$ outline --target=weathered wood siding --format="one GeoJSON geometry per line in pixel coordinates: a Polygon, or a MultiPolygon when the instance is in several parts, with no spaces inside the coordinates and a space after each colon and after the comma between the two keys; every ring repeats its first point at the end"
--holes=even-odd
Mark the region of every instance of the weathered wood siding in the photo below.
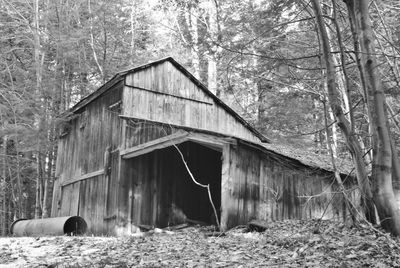
{"type": "Polygon", "coordinates": [[[58,151],[56,177],[54,188],[52,212],[52,216],[80,215],[88,221],[90,228],[89,232],[97,232],[106,230],[106,225],[103,219],[105,216],[106,193],[105,192],[106,186],[109,182],[109,178],[106,175],[104,159],[107,148],[111,151],[116,149],[120,146],[121,138],[121,124],[122,120],[119,117],[118,105],[111,106],[121,101],[122,89],[122,83],[121,83],[96,100],[83,108],[69,123],[69,133],[60,138],[58,145],[58,151]],[[86,175],[90,176],[85,178],[86,175]]]}
{"type": "MultiPolygon", "coordinates": [[[[258,152],[243,145],[234,146],[226,145],[223,152],[222,177],[222,205],[221,220],[223,229],[227,229],[237,225],[244,224],[253,219],[258,219],[268,221],[290,219],[325,218],[343,220],[345,213],[344,201],[337,189],[333,174],[297,164],[292,160],[278,155],[258,152]]],[[[354,204],[358,203],[357,191],[351,193],[354,204]]]]}
{"type": "Polygon", "coordinates": [[[208,95],[170,62],[166,61],[163,63],[146,68],[127,75],[123,95],[123,114],[126,116],[169,124],[194,128],[211,131],[241,138],[249,141],[260,142],[259,138],[247,128],[236,118],[219,105],[208,95]]]}
{"type": "Polygon", "coordinates": [[[179,131],[179,128],[169,126],[155,123],[135,120],[127,120],[124,126],[124,136],[123,149],[132,147],[154,140],[167,136],[179,131]]]}

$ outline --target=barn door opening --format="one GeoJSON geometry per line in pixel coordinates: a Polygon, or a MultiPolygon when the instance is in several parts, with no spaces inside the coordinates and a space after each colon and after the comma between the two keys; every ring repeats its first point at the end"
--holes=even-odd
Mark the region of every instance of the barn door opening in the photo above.
{"type": "MultiPolygon", "coordinates": [[[[174,145],[139,156],[125,160],[125,168],[122,185],[125,198],[125,209],[126,221],[136,225],[150,225],[160,227],[177,224],[181,221],[190,220],[200,221],[209,224],[215,224],[214,212],[210,203],[207,190],[195,184],[190,176],[180,155],[174,145]]],[[[183,155],[188,167],[196,180],[202,184],[210,184],[212,198],[217,211],[218,217],[220,217],[221,197],[221,151],[190,141],[177,145],[183,155]]]]}
{"type": "MultiPolygon", "coordinates": [[[[174,224],[175,217],[180,215],[174,214],[181,211],[174,211],[174,208],[182,210],[185,216],[189,219],[202,222],[209,224],[215,224],[216,222],[213,209],[209,199],[208,193],[206,189],[195,184],[188,172],[187,167],[189,168],[195,180],[199,183],[205,185],[210,185],[212,200],[217,211],[218,217],[220,219],[221,195],[221,159],[222,153],[218,151],[193,142],[187,142],[182,144],[178,147],[183,155],[187,164],[186,168],[180,155],[176,154],[176,164],[175,168],[180,174],[171,178],[171,207],[169,211],[169,223],[174,224]]],[[[174,149],[176,153],[176,147],[174,149]]]]}

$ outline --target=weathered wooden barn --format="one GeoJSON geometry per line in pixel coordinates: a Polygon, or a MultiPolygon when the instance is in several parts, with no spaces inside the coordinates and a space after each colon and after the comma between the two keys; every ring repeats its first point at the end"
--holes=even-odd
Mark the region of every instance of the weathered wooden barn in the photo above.
{"type": "Polygon", "coordinates": [[[185,162],[196,180],[203,184],[209,184],[223,230],[245,223],[252,219],[273,220],[294,218],[301,219],[319,217],[342,219],[346,215],[341,195],[335,192],[336,184],[329,165],[309,154],[302,153],[298,154],[281,146],[274,145],[213,94],[192,75],[172,58],[166,58],[119,73],[93,93],[80,101],[64,115],[69,120],[64,125],[59,139],[56,176],[53,196],[52,217],[78,215],[87,220],[89,232],[96,234],[113,234],[134,231],[138,225],[148,225],[164,227],[174,223],[171,207],[179,208],[188,218],[211,223],[213,212],[206,190],[193,182],[186,168],[185,162]]]}

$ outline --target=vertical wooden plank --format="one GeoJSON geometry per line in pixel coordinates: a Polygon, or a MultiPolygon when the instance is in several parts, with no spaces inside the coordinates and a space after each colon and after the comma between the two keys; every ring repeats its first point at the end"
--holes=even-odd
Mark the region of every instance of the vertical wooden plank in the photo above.
{"type": "Polygon", "coordinates": [[[293,177],[293,178],[295,181],[294,188],[295,186],[295,195],[296,193],[295,200],[296,210],[295,214],[296,219],[302,220],[301,209],[301,205],[299,197],[301,189],[301,187],[299,181],[298,176],[296,173],[293,177]]]}
{"type": "Polygon", "coordinates": [[[169,94],[174,94],[173,88],[171,88],[171,72],[170,63],[168,62],[164,62],[163,64],[162,62],[164,73],[164,92],[165,92],[169,94]]]}
{"type": "Polygon", "coordinates": [[[83,217],[86,221],[88,225],[89,229],[90,228],[91,222],[91,218],[88,218],[89,215],[85,214],[87,213],[87,208],[88,204],[87,203],[87,199],[88,199],[86,186],[87,182],[86,181],[82,181],[80,185],[80,189],[79,190],[80,194],[79,207],[79,216],[83,217]]]}
{"type": "Polygon", "coordinates": [[[58,217],[61,203],[59,202],[61,201],[60,198],[61,189],[60,184],[60,178],[55,177],[57,178],[54,180],[53,189],[52,201],[51,212],[51,217],[58,217]]]}
{"type": "Polygon", "coordinates": [[[141,158],[137,158],[133,167],[134,167],[134,176],[133,183],[134,181],[133,190],[133,195],[132,218],[133,224],[141,224],[142,201],[143,195],[142,197],[143,191],[142,179],[143,177],[143,162],[141,158]]]}
{"type": "Polygon", "coordinates": [[[80,192],[80,181],[77,182],[73,184],[72,185],[72,192],[70,201],[71,203],[70,211],[70,215],[78,215],[79,206],[80,192]]]}
{"type": "Polygon", "coordinates": [[[247,172],[248,164],[249,162],[247,157],[242,154],[239,153],[240,148],[238,147],[236,151],[235,149],[236,167],[235,178],[236,176],[238,183],[238,205],[237,210],[238,224],[245,224],[246,219],[247,215],[246,205],[247,177],[247,172]]]}
{"type": "Polygon", "coordinates": [[[184,74],[179,71],[177,71],[176,74],[176,86],[178,87],[179,95],[181,96],[190,97],[188,93],[187,95],[186,84],[184,82],[184,74]]]}
{"type": "Polygon", "coordinates": [[[127,218],[127,214],[128,192],[129,188],[128,179],[130,166],[127,162],[131,160],[123,160],[119,155],[119,162],[117,182],[116,199],[117,214],[116,223],[117,227],[122,227],[126,225],[127,218]]]}
{"type": "Polygon", "coordinates": [[[156,90],[156,85],[155,68],[156,67],[152,66],[150,68],[150,89],[152,90],[156,90]]]}
{"type": "Polygon", "coordinates": [[[236,208],[237,206],[235,198],[233,195],[234,189],[234,183],[231,171],[236,163],[232,161],[231,149],[231,145],[227,144],[223,147],[222,159],[221,184],[221,230],[225,231],[234,226],[236,222],[236,208]]]}
{"type": "Polygon", "coordinates": [[[70,202],[68,202],[70,197],[70,187],[66,186],[63,186],[61,190],[61,205],[60,216],[69,216],[70,204],[70,202]]]}
{"type": "Polygon", "coordinates": [[[151,165],[151,155],[153,154],[147,154],[142,156],[142,174],[141,178],[142,184],[142,193],[141,214],[141,222],[142,224],[151,225],[152,208],[151,203],[152,203],[151,192],[151,177],[149,176],[151,165]]]}
{"type": "Polygon", "coordinates": [[[158,172],[158,154],[154,152],[152,162],[151,160],[150,165],[152,173],[150,179],[151,177],[151,197],[152,195],[151,202],[151,214],[152,212],[151,219],[151,225],[156,226],[157,226],[157,222],[158,208],[159,192],[156,190],[159,188],[157,184],[158,172]]]}
{"type": "Polygon", "coordinates": [[[117,152],[113,152],[111,155],[112,162],[110,178],[110,185],[108,195],[110,201],[107,205],[106,214],[107,220],[106,218],[107,232],[112,234],[114,231],[114,227],[117,223],[119,215],[118,206],[118,199],[117,195],[119,187],[119,178],[121,170],[121,163],[122,159],[119,154],[119,149],[117,152]]]}
{"type": "Polygon", "coordinates": [[[95,233],[102,233],[103,227],[103,215],[104,195],[102,194],[104,190],[104,175],[100,175],[102,176],[98,176],[95,180],[96,188],[97,195],[98,197],[95,204],[96,204],[96,220],[97,232],[95,233]]]}

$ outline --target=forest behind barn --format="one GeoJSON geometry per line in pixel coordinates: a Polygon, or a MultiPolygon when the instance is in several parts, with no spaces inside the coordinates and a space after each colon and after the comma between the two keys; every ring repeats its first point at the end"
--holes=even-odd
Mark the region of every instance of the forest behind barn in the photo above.
{"type": "Polygon", "coordinates": [[[113,77],[117,72],[161,58],[172,56],[187,68],[214,93],[251,124],[257,130],[273,141],[330,157],[334,168],[340,170],[340,158],[354,162],[353,175],[357,177],[359,188],[364,197],[362,214],[371,222],[376,223],[376,218],[391,220],[382,221],[385,229],[398,235],[400,231],[400,216],[396,197],[399,190],[400,167],[397,155],[400,131],[399,118],[399,72],[398,65],[400,43],[398,30],[400,5],[395,1],[265,1],[207,1],[144,1],[46,1],[34,0],[30,2],[0,0],[0,7],[0,77],[0,150],[0,227],[2,235],[8,235],[10,223],[17,218],[49,218],[56,171],[57,139],[65,133],[65,111],[113,77]],[[377,207],[378,215],[374,215],[373,206],[377,207]]]}

